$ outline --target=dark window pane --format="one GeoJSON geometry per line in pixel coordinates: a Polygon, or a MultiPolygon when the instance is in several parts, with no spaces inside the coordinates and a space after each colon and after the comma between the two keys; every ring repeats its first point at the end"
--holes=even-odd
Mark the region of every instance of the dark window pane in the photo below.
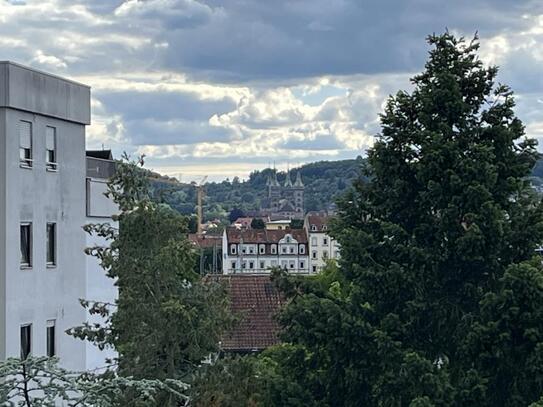
{"type": "Polygon", "coordinates": [[[24,224],[20,226],[20,240],[21,260],[21,264],[26,265],[31,265],[31,224],[24,224]]]}
{"type": "Polygon", "coordinates": [[[55,356],[55,327],[56,326],[52,325],[47,327],[47,357],[51,357],[55,356]]]}
{"type": "Polygon", "coordinates": [[[21,359],[25,359],[30,355],[31,351],[31,325],[26,325],[21,327],[20,332],[20,337],[21,355],[21,359]]]}
{"type": "Polygon", "coordinates": [[[46,260],[48,264],[55,264],[56,260],[56,223],[48,223],[47,226],[47,258],[46,260]]]}

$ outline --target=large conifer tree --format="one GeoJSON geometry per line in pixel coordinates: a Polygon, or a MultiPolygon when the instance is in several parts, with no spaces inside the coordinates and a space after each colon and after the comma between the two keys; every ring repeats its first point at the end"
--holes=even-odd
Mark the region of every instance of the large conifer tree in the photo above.
{"type": "MultiPolygon", "coordinates": [[[[510,88],[496,83],[497,67],[485,67],[477,57],[478,39],[468,42],[447,33],[427,39],[432,48],[423,73],[413,78],[413,92],[399,92],[389,99],[381,117],[382,131],[368,155],[366,174],[370,181],[360,180],[341,204],[335,234],[342,247],[341,271],[346,281],[326,289],[306,285],[303,295],[296,295],[280,319],[285,327],[284,338],[304,352],[305,368],[291,367],[292,378],[314,394],[316,404],[382,406],[527,406],[543,394],[543,274],[540,260],[535,258],[535,248],[543,242],[543,207],[526,180],[538,156],[535,141],[524,138],[524,127],[514,113],[514,101],[510,88]]],[[[292,400],[293,395],[277,395],[278,399],[292,400]]]]}

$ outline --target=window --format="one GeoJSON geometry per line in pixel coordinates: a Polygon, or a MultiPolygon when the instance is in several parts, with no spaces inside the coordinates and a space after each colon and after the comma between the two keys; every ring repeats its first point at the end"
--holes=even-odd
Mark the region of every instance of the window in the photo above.
{"type": "Polygon", "coordinates": [[[46,169],[52,171],[57,171],[57,165],[56,142],[56,128],[48,126],[46,128],[46,169]]]}
{"type": "Polygon", "coordinates": [[[247,254],[246,253],[247,250],[245,246],[242,246],[242,250],[241,248],[243,254],[247,254]]]}
{"type": "Polygon", "coordinates": [[[244,262],[246,261],[242,262],[242,269],[245,269],[246,267],[246,262],[244,262]]]}
{"type": "Polygon", "coordinates": [[[282,253],[285,254],[287,253],[287,248],[283,246],[282,249],[282,253]]]}
{"type": "Polygon", "coordinates": [[[51,357],[55,356],[56,352],[55,345],[55,320],[48,320],[46,324],[46,345],[47,357],[51,357]]]}
{"type": "Polygon", "coordinates": [[[317,259],[317,251],[313,251],[312,253],[312,257],[313,259],[317,259]]]}
{"type": "Polygon", "coordinates": [[[281,268],[286,270],[287,268],[287,262],[288,261],[284,260],[282,261],[281,262],[281,268]]]}
{"type": "Polygon", "coordinates": [[[32,159],[32,123],[25,121],[20,121],[19,124],[20,153],[20,165],[24,167],[28,168],[32,167],[33,160],[32,159]]]}
{"type": "Polygon", "coordinates": [[[264,261],[260,261],[260,269],[265,269],[265,263],[264,261]]]}
{"type": "Polygon", "coordinates": [[[289,265],[290,269],[294,269],[295,268],[295,264],[294,261],[290,261],[289,265]]]}
{"type": "Polygon", "coordinates": [[[290,247],[289,250],[290,253],[293,254],[294,254],[294,250],[295,252],[294,247],[290,247]]]}
{"type": "Polygon", "coordinates": [[[21,326],[20,331],[20,353],[21,359],[26,359],[31,353],[31,341],[32,325],[29,324],[21,326]]]}
{"type": "Polygon", "coordinates": [[[21,262],[21,266],[26,267],[31,267],[32,263],[32,243],[31,245],[32,239],[32,223],[21,223],[20,228],[20,240],[21,262]]]}
{"type": "Polygon", "coordinates": [[[326,260],[328,259],[328,252],[329,251],[325,250],[323,252],[323,259],[326,260]]]}
{"type": "Polygon", "coordinates": [[[316,273],[317,269],[317,267],[318,266],[314,265],[312,267],[312,272],[316,273]]]}
{"type": "Polygon", "coordinates": [[[47,223],[46,232],[46,262],[48,266],[52,266],[56,265],[56,223],[47,223]]]}
{"type": "Polygon", "coordinates": [[[311,231],[317,231],[317,226],[315,225],[311,225],[311,231]]]}
{"type": "Polygon", "coordinates": [[[271,263],[271,267],[276,267],[277,265],[277,260],[271,260],[270,265],[271,263]]]}
{"type": "Polygon", "coordinates": [[[249,269],[254,269],[254,262],[250,261],[252,262],[249,262],[249,269]]]}
{"type": "Polygon", "coordinates": [[[254,247],[249,247],[249,252],[250,254],[254,254],[254,247]]]}
{"type": "Polygon", "coordinates": [[[271,252],[272,254],[276,254],[277,252],[277,247],[274,243],[271,247],[271,252]]]}
{"type": "Polygon", "coordinates": [[[312,237],[311,240],[311,245],[313,246],[317,246],[317,237],[312,237]]]}
{"type": "Polygon", "coordinates": [[[300,269],[304,269],[305,264],[304,263],[303,261],[300,261],[300,269]]]}
{"type": "Polygon", "coordinates": [[[327,225],[323,225],[322,228],[323,231],[327,230],[327,225]]]}
{"type": "Polygon", "coordinates": [[[264,254],[265,252],[265,245],[260,245],[259,248],[259,252],[260,254],[264,254]]]}
{"type": "Polygon", "coordinates": [[[300,245],[299,248],[299,252],[300,254],[304,254],[305,252],[305,247],[304,245],[300,245]]]}
{"type": "Polygon", "coordinates": [[[327,237],[324,237],[323,240],[323,245],[327,245],[328,244],[328,240],[327,237]]]}
{"type": "Polygon", "coordinates": [[[231,268],[234,269],[236,268],[236,263],[234,260],[231,264],[231,268]]]}

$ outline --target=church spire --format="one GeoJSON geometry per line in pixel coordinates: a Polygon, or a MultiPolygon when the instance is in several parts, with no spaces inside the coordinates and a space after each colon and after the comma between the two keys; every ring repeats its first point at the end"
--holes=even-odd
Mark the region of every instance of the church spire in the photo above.
{"type": "Polygon", "coordinates": [[[294,185],[296,187],[303,188],[304,186],[304,184],[303,184],[300,171],[298,171],[296,177],[296,179],[294,185]]]}
{"type": "Polygon", "coordinates": [[[277,173],[275,168],[275,164],[274,162],[273,174],[271,178],[270,176],[270,185],[274,187],[279,187],[280,185],[277,178],[277,173]]]}
{"type": "Polygon", "coordinates": [[[285,187],[291,187],[293,186],[292,181],[290,177],[290,170],[291,169],[287,168],[287,172],[285,181],[284,186],[285,187]]]}

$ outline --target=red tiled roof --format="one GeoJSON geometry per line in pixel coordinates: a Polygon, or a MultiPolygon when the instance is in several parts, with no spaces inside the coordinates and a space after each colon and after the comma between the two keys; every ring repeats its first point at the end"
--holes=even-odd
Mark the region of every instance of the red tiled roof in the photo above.
{"type": "Polygon", "coordinates": [[[200,248],[207,248],[216,246],[220,248],[222,244],[222,236],[212,235],[204,235],[198,236],[198,234],[189,234],[188,237],[191,242],[200,248]]]}
{"type": "Polygon", "coordinates": [[[233,228],[227,228],[227,235],[228,243],[239,243],[242,238],[244,243],[278,243],[286,234],[290,234],[299,243],[307,243],[307,237],[306,232],[302,229],[286,229],[278,230],[256,229],[243,230],[243,231],[233,228]]]}
{"type": "Polygon", "coordinates": [[[326,215],[308,215],[307,218],[307,222],[309,231],[313,231],[312,225],[316,226],[318,232],[327,231],[328,229],[328,225],[330,217],[326,215]]]}
{"type": "Polygon", "coordinates": [[[259,351],[279,343],[278,334],[280,328],[274,317],[285,302],[284,298],[273,285],[269,275],[243,275],[219,275],[213,277],[226,283],[231,300],[231,310],[240,319],[235,328],[222,338],[222,348],[227,351],[235,351],[242,352],[259,351]]]}

